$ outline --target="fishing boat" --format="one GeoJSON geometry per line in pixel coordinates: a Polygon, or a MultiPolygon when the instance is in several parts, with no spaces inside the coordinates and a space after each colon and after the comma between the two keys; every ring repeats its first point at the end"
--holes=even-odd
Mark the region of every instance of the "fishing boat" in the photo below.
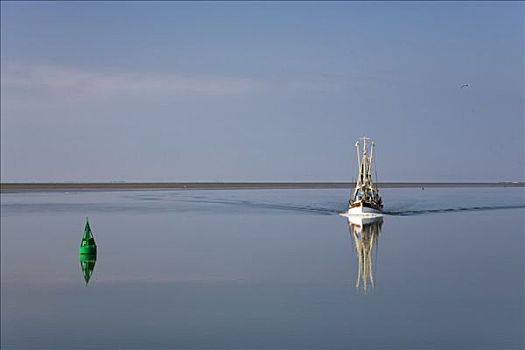
{"type": "Polygon", "coordinates": [[[348,211],[344,214],[351,215],[382,216],[383,204],[376,184],[372,179],[372,173],[374,172],[377,180],[377,172],[373,168],[375,169],[374,156],[374,150],[375,144],[368,137],[362,137],[357,141],[355,145],[357,152],[358,172],[358,176],[356,181],[356,185],[348,204],[348,211]]]}

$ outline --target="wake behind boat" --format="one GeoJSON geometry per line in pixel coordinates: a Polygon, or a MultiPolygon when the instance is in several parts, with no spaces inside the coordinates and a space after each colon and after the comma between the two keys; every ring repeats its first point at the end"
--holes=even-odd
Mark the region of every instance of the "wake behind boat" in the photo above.
{"type": "Polygon", "coordinates": [[[374,147],[375,145],[368,137],[361,138],[362,142],[358,141],[355,144],[357,152],[358,170],[358,175],[355,188],[351,198],[349,201],[348,211],[344,213],[345,216],[352,215],[381,216],[382,214],[383,206],[382,199],[377,188],[377,185],[372,181],[374,147]]]}

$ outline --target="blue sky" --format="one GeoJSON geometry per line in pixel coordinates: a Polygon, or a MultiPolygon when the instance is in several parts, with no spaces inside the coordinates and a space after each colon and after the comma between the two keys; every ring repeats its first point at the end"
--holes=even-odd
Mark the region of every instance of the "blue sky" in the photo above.
{"type": "Polygon", "coordinates": [[[354,141],[365,133],[376,141],[379,179],[385,181],[485,181],[524,180],[525,156],[524,93],[524,4],[520,2],[411,2],[405,3],[301,2],[160,2],[156,3],[124,2],[1,2],[1,181],[350,181],[355,174],[354,141]]]}

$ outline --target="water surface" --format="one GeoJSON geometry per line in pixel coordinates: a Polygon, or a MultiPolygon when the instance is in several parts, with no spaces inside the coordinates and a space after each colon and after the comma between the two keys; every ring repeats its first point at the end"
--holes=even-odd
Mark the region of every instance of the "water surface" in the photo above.
{"type": "Polygon", "coordinates": [[[94,348],[285,349],[521,349],[524,345],[524,230],[525,202],[523,188],[477,189],[383,189],[386,213],[382,223],[363,227],[353,225],[337,214],[345,209],[348,190],[221,190],[135,191],[2,194],[1,247],[1,348],[94,348]],[[88,285],[81,269],[78,250],[87,215],[99,249],[88,285]]]}

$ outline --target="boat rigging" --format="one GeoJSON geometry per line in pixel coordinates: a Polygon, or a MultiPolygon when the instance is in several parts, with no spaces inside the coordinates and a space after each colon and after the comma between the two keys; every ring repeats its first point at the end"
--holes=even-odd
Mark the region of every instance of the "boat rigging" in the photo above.
{"type": "MultiPolygon", "coordinates": [[[[358,170],[358,174],[355,188],[349,201],[347,215],[381,215],[383,208],[383,203],[376,184],[373,180],[372,177],[374,161],[374,152],[375,144],[370,138],[362,137],[357,141],[355,145],[357,153],[358,170]]],[[[375,172],[376,177],[377,179],[377,172],[375,172]]]]}

